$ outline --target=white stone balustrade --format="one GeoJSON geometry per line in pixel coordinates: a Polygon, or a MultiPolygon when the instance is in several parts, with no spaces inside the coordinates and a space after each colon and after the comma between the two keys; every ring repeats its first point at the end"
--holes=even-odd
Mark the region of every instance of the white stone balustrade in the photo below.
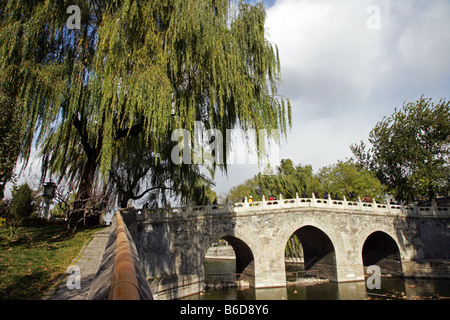
{"type": "Polygon", "coordinates": [[[295,199],[283,199],[280,194],[279,199],[273,200],[266,200],[264,195],[262,201],[249,202],[246,196],[244,202],[219,204],[214,204],[195,206],[188,205],[183,207],[168,207],[152,209],[142,209],[142,219],[146,220],[150,218],[168,219],[169,218],[184,218],[202,215],[211,215],[238,214],[255,212],[263,212],[287,209],[304,208],[319,208],[346,211],[350,213],[355,212],[381,214],[412,215],[436,215],[434,216],[450,215],[450,208],[446,207],[437,207],[435,204],[430,207],[419,207],[416,205],[410,205],[383,203],[378,203],[374,200],[369,203],[362,201],[359,197],[358,201],[347,201],[344,195],[342,200],[331,199],[330,195],[327,199],[311,197],[313,198],[300,198],[297,194],[295,199]]]}
{"type": "Polygon", "coordinates": [[[142,214],[142,218],[140,219],[146,220],[152,218],[166,219],[171,218],[184,218],[201,215],[217,215],[230,214],[233,210],[233,204],[228,202],[224,204],[214,204],[194,206],[188,204],[188,205],[181,207],[175,207],[169,206],[161,208],[156,208],[148,209],[144,207],[140,210],[142,214]]]}

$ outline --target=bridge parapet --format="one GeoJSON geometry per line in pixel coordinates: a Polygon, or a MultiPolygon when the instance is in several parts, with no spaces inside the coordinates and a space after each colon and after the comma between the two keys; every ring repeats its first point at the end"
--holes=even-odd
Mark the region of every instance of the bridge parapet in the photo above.
{"type": "Polygon", "coordinates": [[[428,207],[387,203],[340,200],[335,199],[301,198],[297,196],[293,199],[266,200],[254,202],[227,203],[220,205],[191,206],[144,209],[136,216],[140,221],[136,225],[136,246],[142,266],[153,293],[158,297],[179,297],[204,290],[204,261],[209,247],[218,239],[224,239],[230,243],[235,253],[237,273],[243,273],[249,276],[251,286],[257,288],[286,286],[285,247],[295,233],[302,245],[304,263],[309,269],[320,270],[321,275],[335,282],[363,281],[365,274],[364,266],[383,260],[379,266],[392,275],[394,271],[408,276],[427,276],[433,273],[436,267],[417,262],[432,259],[449,259],[450,253],[448,248],[450,219],[449,207],[437,207],[435,203],[428,207]]]}
{"type": "Polygon", "coordinates": [[[203,205],[195,206],[189,205],[181,207],[174,207],[170,206],[159,208],[154,208],[148,209],[144,207],[141,213],[141,219],[145,220],[150,219],[161,219],[182,218],[197,217],[200,215],[230,215],[233,211],[233,203],[228,202],[224,204],[203,205]]]}
{"type": "Polygon", "coordinates": [[[137,216],[134,208],[120,209],[113,217],[110,228],[110,232],[107,244],[105,248],[100,266],[92,282],[87,298],[87,300],[153,300],[152,293],[146,279],[134,240],[130,230],[134,228],[137,216]]]}
{"type": "Polygon", "coordinates": [[[381,203],[377,203],[375,199],[371,202],[366,202],[358,198],[358,201],[347,201],[345,195],[342,200],[327,198],[327,199],[311,197],[313,198],[299,198],[298,193],[295,199],[283,199],[281,195],[279,199],[273,200],[266,200],[264,196],[262,201],[248,202],[246,197],[244,202],[235,203],[233,211],[237,213],[251,211],[261,211],[285,209],[296,208],[326,208],[335,210],[352,211],[356,211],[368,213],[372,212],[382,214],[406,215],[409,216],[419,215],[440,216],[450,216],[450,208],[446,207],[438,207],[435,205],[428,207],[419,207],[415,204],[411,205],[405,204],[381,203]]]}
{"type": "Polygon", "coordinates": [[[301,198],[297,195],[295,199],[283,199],[280,195],[279,199],[273,200],[267,200],[263,197],[262,201],[249,202],[245,197],[244,202],[232,203],[228,201],[224,204],[205,205],[195,206],[188,205],[183,207],[173,207],[169,206],[161,208],[143,209],[141,217],[142,220],[159,220],[195,217],[204,215],[207,216],[252,213],[301,208],[331,209],[351,213],[360,213],[387,214],[409,216],[433,216],[446,217],[450,216],[450,208],[433,205],[429,207],[419,207],[415,204],[411,205],[406,204],[378,203],[374,200],[371,202],[362,201],[359,197],[358,201],[347,200],[344,195],[342,200],[318,198],[301,198]]]}
{"type": "Polygon", "coordinates": [[[410,210],[415,210],[411,207],[397,204],[375,203],[377,201],[369,202],[362,201],[359,197],[358,201],[348,201],[344,195],[343,200],[330,199],[332,197],[324,198],[315,198],[313,194],[313,198],[299,198],[298,195],[293,199],[283,199],[280,195],[280,199],[270,200],[266,200],[264,196],[262,201],[248,202],[246,197],[244,202],[236,203],[234,209],[235,212],[253,211],[298,208],[326,208],[338,210],[387,213],[403,214],[410,210]]]}

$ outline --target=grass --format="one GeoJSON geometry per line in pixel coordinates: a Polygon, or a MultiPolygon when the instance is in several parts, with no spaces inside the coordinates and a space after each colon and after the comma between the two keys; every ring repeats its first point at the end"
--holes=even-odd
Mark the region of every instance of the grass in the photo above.
{"type": "Polygon", "coordinates": [[[15,229],[13,233],[5,226],[0,227],[0,300],[40,300],[48,290],[67,269],[71,262],[77,255],[84,244],[99,228],[89,228],[81,230],[72,237],[65,235],[61,235],[61,224],[47,224],[47,225],[23,227],[15,229]]]}

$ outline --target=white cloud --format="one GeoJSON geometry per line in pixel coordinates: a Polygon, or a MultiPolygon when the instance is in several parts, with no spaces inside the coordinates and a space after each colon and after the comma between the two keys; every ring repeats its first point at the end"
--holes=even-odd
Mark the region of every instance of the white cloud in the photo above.
{"type": "MultiPolygon", "coordinates": [[[[24,169],[23,162],[19,161],[15,168],[14,172],[17,176],[16,184],[19,186],[25,183],[29,185],[32,190],[38,190],[40,186],[41,170],[41,165],[42,161],[38,156],[35,148],[32,148],[30,154],[30,159],[24,169]]],[[[13,184],[11,181],[5,184],[5,190],[4,194],[5,198],[11,198],[12,194],[11,193],[13,184]]]]}
{"type": "MultiPolygon", "coordinates": [[[[370,30],[367,26],[368,15],[367,8],[374,2],[365,0],[280,0],[269,9],[266,28],[270,38],[279,47],[282,66],[282,73],[285,85],[282,91],[294,100],[300,99],[313,103],[316,111],[332,114],[364,108],[372,108],[372,102],[385,93],[389,94],[399,86],[404,93],[405,88],[417,95],[448,78],[450,71],[450,60],[448,54],[450,47],[450,21],[448,17],[450,13],[450,1],[427,1],[425,6],[417,1],[377,1],[381,15],[381,30],[370,30]]],[[[385,108],[382,113],[394,109],[392,105],[385,108]]]]}
{"type": "Polygon", "coordinates": [[[355,5],[350,5],[348,1],[293,1],[285,0],[278,3],[268,11],[267,28],[271,40],[279,47],[282,64],[283,76],[286,87],[286,92],[290,97],[295,99],[300,97],[317,104],[320,109],[324,103],[337,97],[347,97],[356,93],[363,94],[366,90],[368,80],[363,78],[363,70],[371,59],[374,35],[367,29],[365,7],[359,2],[355,5]]]}
{"type": "MultiPolygon", "coordinates": [[[[397,46],[399,57],[403,63],[402,67],[410,69],[410,74],[419,74],[423,77],[415,79],[420,83],[436,83],[448,76],[450,69],[450,61],[449,57],[450,41],[450,5],[450,1],[429,1],[430,5],[425,7],[419,6],[415,6],[411,3],[403,12],[397,5],[397,12],[402,13],[402,17],[405,22],[403,26],[397,25],[401,32],[398,39],[397,46]]],[[[405,76],[409,75],[405,72],[405,76]]]]}
{"type": "MultiPolygon", "coordinates": [[[[450,99],[450,23],[450,0],[401,0],[279,0],[268,9],[266,28],[269,39],[279,47],[283,82],[280,92],[290,98],[293,106],[293,127],[286,143],[281,145],[281,158],[290,158],[296,163],[311,164],[315,170],[351,156],[349,145],[367,139],[370,131],[383,116],[389,115],[406,101],[415,101],[423,94],[437,101],[441,98],[450,99]],[[380,14],[380,29],[370,30],[367,23],[372,13],[367,9],[372,5],[378,6],[380,14]]],[[[224,190],[252,176],[255,172],[236,169],[236,175],[231,168],[230,181],[219,179],[218,190],[224,190]]]]}

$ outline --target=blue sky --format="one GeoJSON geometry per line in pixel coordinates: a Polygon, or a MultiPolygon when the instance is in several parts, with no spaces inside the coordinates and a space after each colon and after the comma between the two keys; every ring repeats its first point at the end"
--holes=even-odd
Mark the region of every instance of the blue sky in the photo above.
{"type": "MultiPolygon", "coordinates": [[[[274,4],[276,0],[265,0],[263,1],[262,1],[266,6],[266,8],[268,8],[273,5],[274,5],[274,4]]],[[[254,1],[248,1],[246,2],[251,3],[253,4],[261,1],[258,1],[252,0],[254,1]]]]}

